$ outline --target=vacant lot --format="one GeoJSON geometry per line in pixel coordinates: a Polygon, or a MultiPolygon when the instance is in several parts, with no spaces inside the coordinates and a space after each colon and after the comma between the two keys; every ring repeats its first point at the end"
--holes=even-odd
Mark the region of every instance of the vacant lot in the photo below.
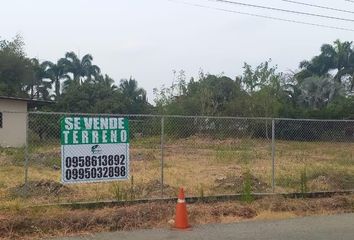
{"type": "MultiPolygon", "coordinates": [[[[161,154],[159,137],[132,139],[131,146],[130,181],[69,185],[61,185],[60,180],[60,147],[59,143],[48,141],[39,142],[29,147],[30,157],[28,176],[28,189],[23,188],[24,178],[24,149],[1,149],[0,158],[0,183],[1,205],[6,206],[26,205],[50,203],[110,200],[124,200],[161,197],[161,154]]],[[[183,139],[166,139],[164,150],[164,197],[175,197],[178,186],[184,186],[188,196],[200,196],[254,192],[272,192],[272,164],[271,141],[266,139],[226,139],[220,140],[196,136],[183,139]]],[[[275,168],[275,192],[292,192],[346,190],[354,189],[354,143],[336,142],[312,142],[276,141],[275,168]]]]}

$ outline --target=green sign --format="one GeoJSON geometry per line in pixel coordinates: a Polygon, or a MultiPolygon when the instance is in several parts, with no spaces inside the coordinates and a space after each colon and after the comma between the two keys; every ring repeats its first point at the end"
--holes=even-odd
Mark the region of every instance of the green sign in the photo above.
{"type": "Polygon", "coordinates": [[[61,120],[61,145],[89,144],[101,144],[124,143],[129,143],[129,127],[128,120],[124,118],[112,117],[66,117],[61,120]]]}
{"type": "Polygon", "coordinates": [[[66,117],[61,120],[61,137],[62,183],[96,182],[122,180],[128,179],[129,173],[129,126],[128,119],[116,117],[90,117],[83,116],[79,117],[66,117]]]}

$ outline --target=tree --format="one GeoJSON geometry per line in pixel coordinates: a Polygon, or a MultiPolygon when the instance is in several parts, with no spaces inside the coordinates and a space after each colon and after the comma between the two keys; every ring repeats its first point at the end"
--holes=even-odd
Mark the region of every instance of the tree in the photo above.
{"type": "Polygon", "coordinates": [[[301,92],[298,100],[300,105],[303,107],[315,110],[321,109],[325,107],[335,99],[338,97],[343,95],[343,89],[340,84],[329,77],[310,77],[305,79],[299,84],[299,88],[301,92]]]}
{"type": "Polygon", "coordinates": [[[249,94],[249,107],[250,109],[249,114],[253,116],[274,117],[278,115],[278,112],[281,106],[281,103],[286,94],[282,85],[283,76],[282,73],[277,73],[277,66],[270,66],[271,59],[260,64],[253,69],[251,66],[246,63],[244,65],[244,72],[240,79],[241,85],[245,91],[249,94]]]}
{"type": "Polygon", "coordinates": [[[230,101],[235,95],[236,87],[235,82],[231,78],[224,76],[217,76],[208,74],[203,78],[199,80],[199,89],[197,93],[199,97],[200,101],[201,109],[203,115],[221,115],[225,108],[226,103],[230,101]]]}
{"type": "Polygon", "coordinates": [[[97,78],[96,82],[101,84],[107,88],[110,88],[112,90],[116,90],[119,88],[113,83],[115,83],[114,79],[109,76],[106,73],[103,77],[103,75],[99,75],[97,78]]]}
{"type": "Polygon", "coordinates": [[[136,80],[132,78],[128,79],[130,80],[124,79],[123,78],[120,82],[119,89],[124,97],[124,101],[128,109],[128,113],[145,113],[150,112],[151,106],[147,101],[146,92],[145,90],[139,87],[138,88],[138,84],[136,80]]]}
{"type": "Polygon", "coordinates": [[[136,80],[132,78],[128,79],[130,80],[124,79],[122,79],[120,83],[120,88],[123,94],[126,98],[128,101],[133,102],[142,101],[146,101],[146,93],[144,89],[138,87],[138,84],[136,80]]]}
{"type": "Polygon", "coordinates": [[[244,71],[242,77],[240,78],[241,84],[244,89],[251,94],[256,91],[260,90],[263,86],[270,84],[274,79],[275,78],[280,77],[276,74],[275,74],[277,67],[270,67],[270,64],[271,60],[268,60],[255,67],[254,71],[253,69],[249,64],[245,63],[244,64],[244,71]]]}
{"type": "Polygon", "coordinates": [[[297,77],[300,81],[311,76],[324,76],[331,75],[331,71],[335,71],[333,78],[337,83],[342,84],[344,80],[349,80],[350,84],[348,90],[353,92],[354,84],[354,51],[352,46],[352,42],[344,41],[346,42],[341,42],[340,40],[336,40],[333,45],[327,44],[322,45],[321,49],[321,53],[317,56],[313,57],[310,61],[304,61],[300,63],[300,67],[302,71],[297,74],[297,77]]]}
{"type": "Polygon", "coordinates": [[[93,57],[89,54],[84,55],[81,60],[78,57],[74,52],[68,52],[65,54],[65,58],[60,59],[60,64],[64,66],[65,73],[71,73],[73,77],[73,81],[79,84],[82,84],[85,79],[85,77],[88,81],[92,81],[92,79],[96,78],[100,73],[100,68],[97,66],[92,64],[93,57]]]}
{"type": "Polygon", "coordinates": [[[44,63],[40,63],[38,59],[34,58],[30,60],[30,61],[32,65],[33,72],[32,76],[27,84],[26,90],[30,92],[30,98],[33,99],[33,98],[40,99],[49,99],[49,89],[51,89],[51,82],[47,81],[49,78],[46,71],[46,66],[44,63]]]}
{"type": "MultiPolygon", "coordinates": [[[[147,102],[146,93],[144,89],[138,87],[137,81],[131,78],[128,80],[122,80],[119,87],[114,84],[114,80],[106,74],[101,74],[98,66],[92,64],[93,57],[87,53],[82,59],[78,58],[75,53],[71,52],[66,53],[65,58],[61,58],[55,63],[48,61],[41,62],[37,59],[28,59],[23,49],[24,44],[21,37],[17,36],[13,41],[0,40],[0,95],[5,95],[15,97],[21,97],[35,99],[48,99],[52,98],[52,90],[53,85],[56,104],[43,107],[42,110],[75,112],[110,113],[149,113],[153,107],[147,102]]],[[[42,137],[42,130],[38,129],[36,130],[42,137]]]]}
{"type": "Polygon", "coordinates": [[[26,56],[24,52],[24,43],[21,36],[17,35],[12,41],[0,40],[0,95],[4,95],[16,97],[27,97],[26,88],[26,84],[32,80],[34,74],[31,61],[26,56]]]}
{"type": "Polygon", "coordinates": [[[44,70],[45,68],[45,73],[46,77],[48,77],[54,85],[55,97],[57,99],[60,97],[61,93],[61,81],[66,79],[67,81],[70,77],[66,74],[65,64],[63,60],[64,59],[61,59],[56,62],[58,63],[53,63],[49,61],[46,61],[42,63],[44,70]]]}

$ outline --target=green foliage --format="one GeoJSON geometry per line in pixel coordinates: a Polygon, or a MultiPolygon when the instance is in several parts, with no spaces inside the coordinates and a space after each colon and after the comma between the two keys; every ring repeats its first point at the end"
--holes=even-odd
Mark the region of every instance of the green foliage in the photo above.
{"type": "MultiPolygon", "coordinates": [[[[197,81],[193,78],[187,83],[183,70],[169,89],[164,87],[159,90],[155,89],[155,101],[158,107],[158,112],[166,114],[197,115],[230,116],[278,117],[301,118],[346,118],[354,115],[354,98],[352,97],[354,88],[354,49],[351,42],[341,42],[337,40],[333,45],[326,44],[322,46],[320,55],[315,57],[310,61],[303,61],[300,65],[300,72],[287,74],[277,72],[277,66],[270,66],[270,60],[253,67],[246,63],[244,65],[244,71],[242,75],[235,78],[234,80],[222,75],[205,74],[201,72],[197,81]]],[[[267,127],[253,126],[256,136],[268,137],[269,133],[267,127]]]]}
{"type": "Polygon", "coordinates": [[[342,43],[340,40],[336,40],[333,45],[327,44],[322,45],[321,49],[321,53],[317,56],[313,57],[310,61],[304,61],[300,63],[300,68],[303,70],[297,74],[297,75],[300,80],[312,76],[329,76],[331,71],[336,70],[334,77],[333,75],[334,80],[338,83],[343,83],[350,78],[346,89],[350,92],[353,91],[354,83],[353,74],[354,76],[354,70],[353,66],[354,60],[354,50],[351,42],[346,41],[342,43]]]}
{"type": "MultiPolygon", "coordinates": [[[[24,43],[21,36],[17,36],[13,41],[0,40],[0,95],[4,95],[14,97],[23,97],[33,99],[42,99],[46,100],[55,99],[57,104],[52,104],[41,110],[54,111],[79,112],[112,113],[147,113],[152,111],[151,105],[147,102],[145,90],[138,87],[138,83],[134,79],[122,80],[119,86],[114,85],[114,80],[107,75],[102,75],[99,67],[93,64],[93,57],[89,54],[84,55],[81,59],[73,52],[68,52],[55,63],[48,61],[41,62],[37,59],[31,59],[27,57],[24,51],[24,43]]],[[[36,130],[40,135],[41,130],[36,130]]]]}
{"type": "Polygon", "coordinates": [[[16,36],[12,41],[0,40],[0,95],[25,97],[27,95],[24,90],[27,84],[32,81],[34,73],[30,59],[27,58],[24,52],[24,43],[21,36],[16,36]]]}
{"type": "Polygon", "coordinates": [[[249,65],[245,63],[243,76],[237,77],[234,80],[228,77],[221,75],[220,76],[208,74],[200,73],[198,81],[196,81],[192,78],[188,83],[182,78],[169,88],[164,87],[159,91],[155,89],[155,101],[160,112],[166,114],[205,115],[218,116],[222,115],[233,116],[276,116],[281,108],[282,104],[282,100],[286,95],[281,87],[281,83],[282,73],[276,73],[276,67],[270,67],[270,60],[261,64],[254,69],[249,65]],[[179,91],[177,89],[184,89],[179,91]]]}
{"type": "Polygon", "coordinates": [[[100,72],[100,68],[97,66],[92,64],[93,59],[92,55],[88,54],[84,55],[81,60],[78,57],[74,52],[68,52],[64,55],[66,56],[60,60],[59,60],[63,68],[66,73],[70,73],[72,76],[72,81],[79,84],[83,82],[85,80],[89,82],[94,81],[99,77],[100,72]]]}
{"type": "MultiPolygon", "coordinates": [[[[173,72],[174,76],[173,82],[170,87],[163,86],[159,89],[154,89],[156,108],[149,104],[146,95],[146,91],[138,86],[138,82],[132,78],[121,80],[119,85],[115,85],[114,79],[102,73],[100,67],[94,64],[92,55],[86,53],[81,59],[73,52],[68,52],[55,62],[45,61],[27,57],[24,48],[24,43],[21,36],[16,36],[12,41],[0,40],[0,94],[15,97],[25,97],[33,99],[55,100],[56,103],[39,109],[46,111],[105,113],[158,113],[168,115],[192,115],[266,117],[311,118],[349,118],[354,116],[354,48],[351,42],[338,40],[331,44],[323,44],[320,50],[320,54],[307,61],[300,62],[300,70],[289,74],[278,72],[276,65],[272,67],[271,60],[266,61],[255,67],[245,63],[242,74],[233,79],[223,74],[216,75],[200,72],[197,78],[187,79],[186,74],[183,70],[173,72]]],[[[187,137],[197,134],[219,133],[218,138],[227,138],[229,133],[240,129],[229,123],[221,123],[212,119],[202,122],[191,119],[178,120],[174,119],[173,123],[166,119],[166,134],[175,137],[187,137]]],[[[269,138],[270,124],[256,123],[247,127],[254,137],[269,138]]],[[[34,132],[41,136],[42,129],[33,129],[34,132]]],[[[296,129],[290,128],[289,133],[296,129]]],[[[154,133],[159,128],[153,128],[154,133]]]]}
{"type": "Polygon", "coordinates": [[[247,171],[244,175],[244,180],[242,188],[242,194],[241,199],[243,202],[250,203],[255,200],[252,194],[252,184],[251,175],[249,170],[247,170],[247,171]]]}

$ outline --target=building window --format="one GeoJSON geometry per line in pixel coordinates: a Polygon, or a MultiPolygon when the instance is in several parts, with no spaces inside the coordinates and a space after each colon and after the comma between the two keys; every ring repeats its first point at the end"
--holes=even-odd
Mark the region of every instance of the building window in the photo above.
{"type": "Polygon", "coordinates": [[[0,128],[4,127],[3,126],[3,115],[1,111],[0,113],[0,128]]]}

